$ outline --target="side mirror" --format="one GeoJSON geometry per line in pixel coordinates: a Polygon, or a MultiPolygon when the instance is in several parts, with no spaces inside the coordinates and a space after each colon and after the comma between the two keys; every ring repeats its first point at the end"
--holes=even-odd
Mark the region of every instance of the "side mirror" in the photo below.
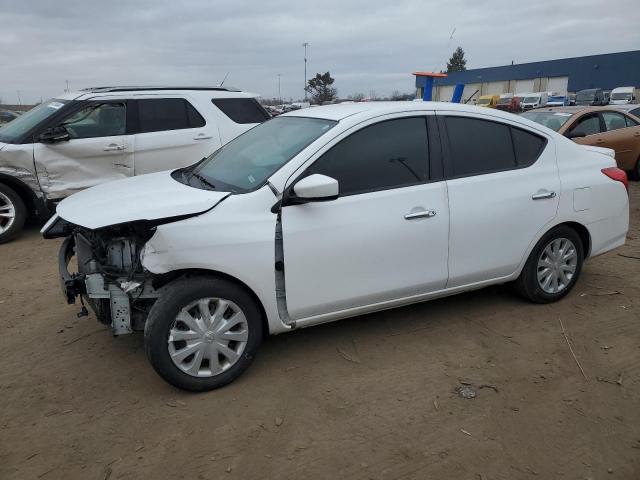
{"type": "Polygon", "coordinates": [[[566,133],[565,136],[570,139],[572,139],[586,137],[586,133],[581,131],[573,131],[566,133]]]}
{"type": "Polygon", "coordinates": [[[68,141],[70,138],[69,132],[67,130],[64,126],[57,126],[48,128],[39,135],[38,140],[43,143],[54,143],[64,141],[68,141]]]}
{"type": "Polygon", "coordinates": [[[299,204],[311,202],[329,201],[337,199],[339,195],[339,185],[337,180],[327,176],[319,174],[313,174],[304,178],[296,183],[293,188],[293,195],[287,199],[286,204],[299,204]]]}

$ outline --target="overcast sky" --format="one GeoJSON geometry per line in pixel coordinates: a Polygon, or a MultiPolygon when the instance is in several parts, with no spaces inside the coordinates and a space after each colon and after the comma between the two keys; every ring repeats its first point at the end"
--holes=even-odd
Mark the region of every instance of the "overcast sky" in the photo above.
{"type": "Polygon", "coordinates": [[[458,44],[465,50],[468,68],[481,67],[593,54],[640,49],[640,8],[637,0],[543,0],[523,2],[510,0],[375,0],[359,1],[343,0],[307,1],[263,0],[243,1],[85,0],[0,0],[0,95],[6,104],[16,102],[19,89],[23,104],[46,99],[64,91],[67,79],[72,89],[101,85],[162,84],[217,85],[229,71],[226,84],[269,97],[277,96],[279,72],[283,97],[303,97],[304,73],[302,42],[308,42],[308,73],[331,71],[340,96],[373,90],[381,97],[394,91],[413,92],[413,71],[441,69],[458,44]],[[455,27],[454,40],[448,38],[455,27]]]}

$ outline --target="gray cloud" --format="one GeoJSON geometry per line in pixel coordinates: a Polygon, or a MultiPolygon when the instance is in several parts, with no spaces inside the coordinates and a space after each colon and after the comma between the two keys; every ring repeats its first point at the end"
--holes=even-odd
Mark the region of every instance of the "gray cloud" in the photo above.
{"type": "Polygon", "coordinates": [[[635,0],[618,0],[605,4],[600,0],[517,2],[510,0],[401,0],[337,1],[312,2],[276,0],[223,2],[199,0],[172,2],[162,0],[112,1],[72,0],[53,2],[49,0],[0,0],[0,60],[2,67],[0,94],[6,103],[15,101],[19,89],[24,103],[60,94],[68,79],[72,88],[114,84],[217,84],[229,71],[228,84],[269,97],[277,95],[277,73],[282,73],[282,96],[297,98],[303,96],[303,41],[310,42],[308,74],[330,70],[341,95],[374,90],[380,95],[413,91],[412,71],[441,68],[457,44],[465,49],[469,68],[627,50],[640,49],[640,11],[635,0]],[[449,43],[449,33],[456,27],[454,40],[449,43]]]}

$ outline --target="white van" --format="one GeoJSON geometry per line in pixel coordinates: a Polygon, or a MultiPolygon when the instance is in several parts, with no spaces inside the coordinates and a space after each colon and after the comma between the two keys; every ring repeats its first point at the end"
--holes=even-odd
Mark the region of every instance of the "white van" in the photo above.
{"type": "Polygon", "coordinates": [[[630,86],[625,87],[619,87],[615,88],[611,91],[610,100],[610,104],[625,104],[636,103],[635,87],[630,86]]]}
{"type": "Polygon", "coordinates": [[[534,93],[529,93],[524,95],[521,105],[524,110],[528,110],[545,106],[548,100],[548,92],[536,92],[534,93]]]}

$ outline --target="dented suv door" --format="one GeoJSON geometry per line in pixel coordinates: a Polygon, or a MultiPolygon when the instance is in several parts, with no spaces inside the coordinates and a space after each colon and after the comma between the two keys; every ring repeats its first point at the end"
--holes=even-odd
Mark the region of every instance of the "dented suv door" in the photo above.
{"type": "Polygon", "coordinates": [[[127,129],[127,100],[97,101],[85,103],[60,120],[57,126],[64,126],[69,134],[69,139],[51,143],[37,142],[33,144],[33,158],[41,189],[49,200],[61,199],[78,191],[106,182],[132,176],[133,172],[133,151],[131,138],[127,129]]]}

